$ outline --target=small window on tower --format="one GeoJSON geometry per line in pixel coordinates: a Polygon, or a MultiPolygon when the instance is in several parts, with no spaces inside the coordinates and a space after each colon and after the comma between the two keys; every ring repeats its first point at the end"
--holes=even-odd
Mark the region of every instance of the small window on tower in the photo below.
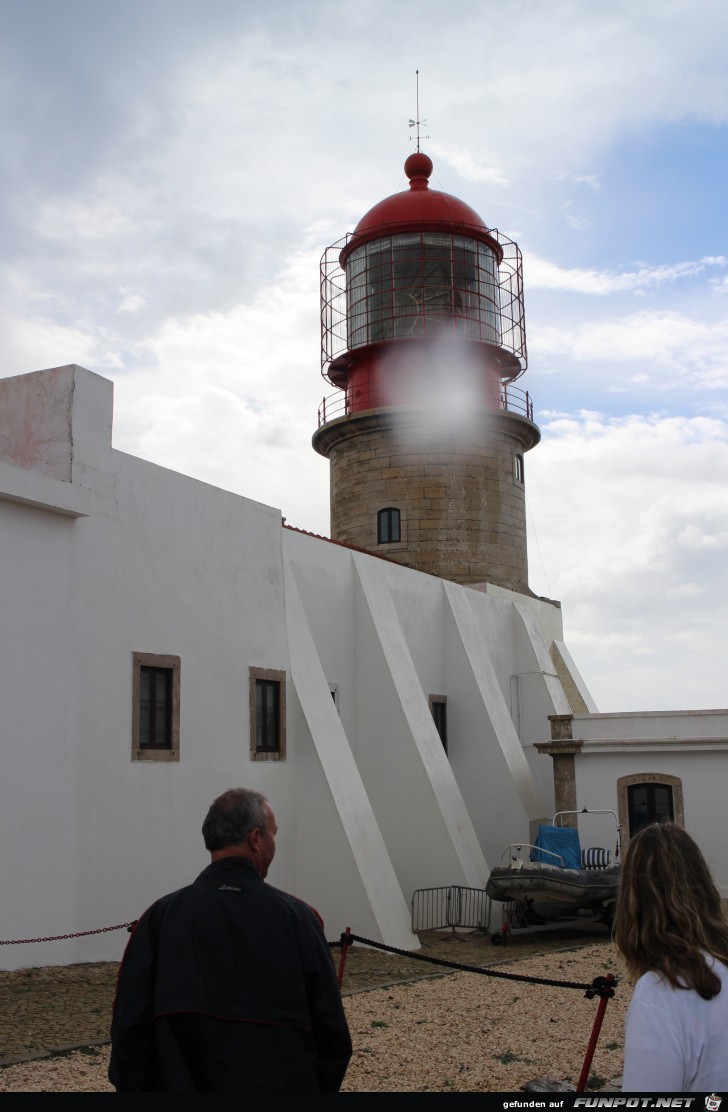
{"type": "Polygon", "coordinates": [[[377,541],[379,544],[394,543],[401,541],[400,518],[400,512],[398,508],[387,507],[379,511],[377,517],[377,541]]]}
{"type": "Polygon", "coordinates": [[[524,465],[524,457],[520,454],[516,454],[514,458],[514,465],[515,479],[522,484],[525,482],[524,465]]]}

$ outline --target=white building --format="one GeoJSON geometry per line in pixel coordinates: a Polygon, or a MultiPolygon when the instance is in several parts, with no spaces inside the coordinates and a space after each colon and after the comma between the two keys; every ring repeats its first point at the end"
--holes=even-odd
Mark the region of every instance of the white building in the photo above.
{"type": "MultiPolygon", "coordinates": [[[[0,494],[3,750],[2,803],[2,939],[10,940],[68,934],[133,920],[155,896],[188,882],[207,861],[198,827],[213,796],[232,785],[263,789],[275,806],[281,831],[272,882],[303,895],[322,911],[331,937],[345,928],[404,948],[418,945],[409,924],[412,891],[438,885],[485,886],[489,858],[551,810],[548,762],[534,754],[533,742],[543,739],[545,715],[569,709],[549,657],[549,642],[560,637],[559,608],[522,596],[472,590],[282,526],[280,512],[111,449],[112,383],[73,365],[0,381],[0,494]],[[138,738],[141,668],[169,670],[174,679],[171,743],[155,749],[138,738]],[[280,683],[280,725],[269,752],[256,751],[255,691],[280,683]],[[439,738],[428,698],[447,697],[448,754],[439,738]],[[520,739],[511,716],[511,690],[520,687],[520,739]]],[[[3,947],[5,967],[115,958],[124,940],[112,933],[50,944],[3,947]]]]}

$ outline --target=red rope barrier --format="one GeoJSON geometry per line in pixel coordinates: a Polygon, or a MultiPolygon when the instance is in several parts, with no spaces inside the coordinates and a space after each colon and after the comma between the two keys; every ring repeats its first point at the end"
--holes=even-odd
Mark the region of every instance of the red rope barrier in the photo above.
{"type": "Polygon", "coordinates": [[[341,954],[338,972],[338,979],[339,989],[342,986],[348,948],[352,943],[350,936],[351,934],[351,928],[347,927],[341,938],[341,954]]]}
{"type": "MultiPolygon", "coordinates": [[[[614,994],[613,986],[616,981],[616,977],[610,973],[603,980],[607,984],[603,984],[596,990],[600,996],[600,1001],[587,1048],[580,1076],[576,1088],[576,1092],[584,1092],[597,1042],[601,1029],[608,1001],[614,994]]],[[[597,981],[603,981],[599,977],[597,981]]]]}

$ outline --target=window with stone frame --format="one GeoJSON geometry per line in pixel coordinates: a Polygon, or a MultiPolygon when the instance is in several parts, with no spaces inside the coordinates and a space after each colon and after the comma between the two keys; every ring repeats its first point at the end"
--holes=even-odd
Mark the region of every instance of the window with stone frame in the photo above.
{"type": "Polygon", "coordinates": [[[251,667],[249,671],[250,737],[250,759],[257,761],[284,761],[286,754],[286,675],[284,671],[251,667]]]}
{"type": "Polygon", "coordinates": [[[619,820],[625,850],[629,839],[645,826],[653,822],[674,821],[680,826],[684,826],[684,811],[682,782],[679,777],[666,774],[649,772],[634,774],[618,778],[617,785],[619,820]]]}
{"type": "Polygon", "coordinates": [[[180,697],[181,657],[172,655],[133,652],[132,693],[132,760],[179,762],[180,738],[180,697]]]}

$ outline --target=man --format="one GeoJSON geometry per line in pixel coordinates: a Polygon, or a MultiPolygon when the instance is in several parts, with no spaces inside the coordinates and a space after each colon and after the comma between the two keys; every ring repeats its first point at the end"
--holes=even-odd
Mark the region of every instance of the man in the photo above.
{"type": "Polygon", "coordinates": [[[159,899],[140,919],[128,943],[120,969],[111,1030],[112,1045],[109,1078],[118,1091],[231,1092],[278,1090],[301,1091],[339,1091],[351,1053],[351,1042],[332,961],[319,916],[307,904],[263,882],[275,853],[276,820],[268,802],[259,792],[234,788],[213,801],[201,831],[212,861],[192,885],[159,899]]]}

